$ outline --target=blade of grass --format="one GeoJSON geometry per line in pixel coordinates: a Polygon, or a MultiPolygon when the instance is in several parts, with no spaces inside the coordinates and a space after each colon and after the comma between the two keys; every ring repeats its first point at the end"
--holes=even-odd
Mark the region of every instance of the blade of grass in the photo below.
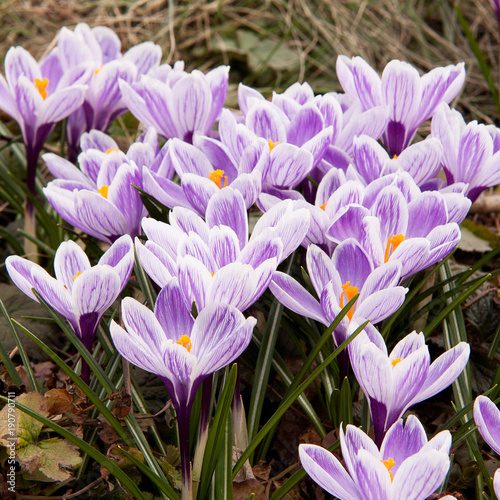
{"type": "MultiPolygon", "coordinates": [[[[19,387],[23,384],[19,374],[15,368],[8,354],[5,350],[1,342],[0,343],[0,358],[10,377],[14,384],[19,387]]],[[[3,303],[0,298],[0,310],[7,322],[10,331],[15,339],[16,333],[15,328],[7,312],[3,303]]]]}
{"type": "MultiPolygon", "coordinates": [[[[20,403],[16,403],[16,407],[23,412],[39,421],[49,428],[53,430],[63,437],[77,446],[77,447],[90,456],[117,478],[118,481],[132,494],[135,499],[142,500],[147,500],[141,491],[125,472],[120,469],[116,464],[96,449],[64,428],[46,418],[20,403]]],[[[8,399],[0,395],[0,400],[8,404],[8,399]]]]}
{"type": "MultiPolygon", "coordinates": [[[[359,327],[332,353],[328,356],[322,364],[318,366],[302,384],[298,385],[296,389],[287,397],[282,400],[282,402],[272,417],[264,424],[262,428],[249,444],[247,448],[240,457],[233,468],[233,479],[246,461],[256,448],[269,432],[273,430],[275,426],[289,407],[296,401],[298,397],[333,360],[351,343],[369,322],[366,322],[359,327]]],[[[348,308],[345,312],[349,310],[348,308]]]]}
{"type": "Polygon", "coordinates": [[[214,471],[216,467],[217,461],[223,447],[224,441],[220,438],[224,433],[227,421],[230,416],[230,410],[237,378],[237,365],[233,364],[226,379],[213,421],[209,431],[201,472],[199,489],[197,498],[201,500],[207,498],[211,479],[214,471]]]}
{"type": "Polygon", "coordinates": [[[231,413],[230,411],[225,424],[224,432],[222,437],[223,445],[217,461],[217,465],[215,470],[214,491],[213,500],[233,500],[232,462],[233,450],[233,430],[231,413]]]}

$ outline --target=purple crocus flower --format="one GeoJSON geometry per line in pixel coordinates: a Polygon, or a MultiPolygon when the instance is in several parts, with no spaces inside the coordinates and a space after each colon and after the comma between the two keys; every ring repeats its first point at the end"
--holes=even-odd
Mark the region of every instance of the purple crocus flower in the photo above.
{"type": "Polygon", "coordinates": [[[468,184],[466,194],[473,202],[482,191],[488,187],[494,186],[500,183],[500,152],[498,148],[498,133],[495,129],[473,121],[466,125],[464,118],[458,111],[450,109],[446,104],[442,104],[437,109],[431,124],[432,135],[440,140],[443,145],[444,154],[443,159],[443,165],[449,185],[462,182],[468,184]]]}
{"type": "Polygon", "coordinates": [[[120,85],[124,101],[132,113],[142,122],[149,126],[155,127],[158,132],[166,138],[178,138],[191,143],[194,134],[209,135],[213,125],[220,115],[227,93],[229,66],[220,66],[205,74],[197,70],[187,73],[183,71],[184,64],[178,61],[173,68],[167,65],[160,66],[149,75],[142,75],[139,81],[132,83],[121,80],[120,85]]]}
{"type": "MultiPolygon", "coordinates": [[[[30,298],[37,301],[31,289],[34,288],[45,301],[60,314],[65,317],[86,348],[90,351],[97,328],[104,313],[117,298],[129,280],[133,268],[134,256],[133,244],[130,236],[125,235],[120,238],[105,252],[96,265],[92,267],[85,252],[73,241],[63,242],[56,251],[54,262],[55,278],[51,277],[41,266],[18,256],[10,256],[5,261],[7,270],[14,284],[30,298]]],[[[82,379],[88,382],[89,372],[88,364],[84,363],[82,369],[82,379]]]]}
{"type": "Polygon", "coordinates": [[[345,92],[353,99],[361,103],[364,111],[376,106],[385,105],[389,107],[389,120],[386,131],[383,135],[383,141],[391,156],[400,154],[411,142],[419,126],[432,116],[437,106],[442,102],[448,103],[456,96],[463,84],[465,77],[464,63],[434,69],[421,77],[416,68],[405,62],[394,60],[388,63],[384,70],[381,79],[370,65],[359,56],[350,59],[342,55],[337,58],[337,76],[345,92]]]}
{"type": "MultiPolygon", "coordinates": [[[[0,74],[0,109],[7,113],[19,124],[26,150],[27,168],[27,187],[31,193],[35,194],[35,181],[37,161],[43,145],[53,129],[55,123],[65,118],[76,109],[82,105],[86,88],[85,83],[89,76],[89,72],[84,65],[76,66],[66,73],[62,75],[54,55],[50,55],[38,63],[23,47],[10,47],[5,57],[5,78],[0,74]]],[[[30,202],[27,202],[27,216],[32,218],[32,207],[30,202]]]]}
{"type": "Polygon", "coordinates": [[[430,357],[423,333],[412,332],[401,340],[388,355],[383,336],[370,324],[349,346],[349,353],[353,370],[360,385],[369,403],[375,435],[375,442],[381,443],[386,430],[394,424],[408,408],[438,393],[455,381],[467,364],[470,352],[470,346],[464,342],[445,352],[431,364],[430,357]]]}
{"type": "MultiPolygon", "coordinates": [[[[480,395],[476,398],[473,411],[475,424],[478,426],[478,431],[489,446],[500,456],[500,411],[494,403],[488,397],[480,395]]],[[[496,470],[494,477],[494,490],[497,497],[500,498],[500,468],[496,470]]]]}
{"type": "Polygon", "coordinates": [[[148,170],[144,169],[144,190],[166,206],[172,208],[178,206],[189,208],[195,211],[201,216],[205,216],[209,199],[222,189],[229,187],[237,190],[242,194],[247,209],[252,206],[260,194],[261,190],[262,169],[258,165],[267,163],[269,156],[269,148],[264,141],[251,144],[246,148],[244,159],[235,163],[224,150],[220,142],[207,138],[201,138],[204,146],[201,150],[194,146],[175,138],[168,142],[166,160],[175,170],[181,181],[181,186],[165,177],[161,171],[157,174],[148,170]]]}
{"type": "Polygon", "coordinates": [[[309,215],[306,210],[296,210],[291,201],[278,205],[258,221],[249,240],[248,235],[248,218],[243,198],[238,191],[228,188],[222,190],[210,199],[207,210],[206,222],[190,210],[179,207],[174,208],[170,214],[169,225],[149,218],[143,220],[143,229],[149,239],[144,245],[136,239],[136,247],[139,259],[146,272],[161,287],[165,287],[172,277],[177,277],[187,306],[191,307],[194,300],[199,311],[211,303],[228,303],[243,311],[250,306],[265,292],[278,264],[284,260],[301,242],[308,229],[309,215]]]}
{"type": "Polygon", "coordinates": [[[347,182],[338,188],[327,201],[325,209],[330,218],[330,226],[326,234],[334,243],[338,243],[349,237],[353,237],[368,255],[376,267],[388,262],[397,260],[402,263],[402,278],[407,277],[435,263],[456,247],[461,237],[459,226],[453,219],[465,216],[470,205],[468,200],[461,194],[451,197],[438,192],[431,191],[421,192],[408,174],[399,173],[373,182],[364,189],[354,181],[347,182]]]}
{"type": "Polygon", "coordinates": [[[302,466],[315,482],[328,492],[341,500],[424,500],[440,486],[445,479],[450,466],[449,455],[452,441],[450,431],[442,431],[428,442],[423,426],[415,416],[410,415],[403,426],[403,420],[398,420],[388,431],[379,449],[363,431],[352,425],[347,425],[346,432],[340,429],[340,441],[346,470],[334,455],[320,446],[305,444],[299,445],[299,453],[302,466]]]}
{"type": "Polygon", "coordinates": [[[142,188],[142,166],[159,169],[164,165],[164,151],[157,152],[158,143],[155,130],[150,129],[147,134],[131,146],[126,154],[118,150],[116,143],[98,130],[82,136],[82,145],[86,148],[79,158],[81,171],[68,161],[52,153],[42,155],[50,171],[57,178],[44,187],[44,194],[56,211],[69,223],[90,235],[110,243],[123,234],[134,236],[140,234],[140,222],[147,213],[136,187],[142,188]],[[111,145],[106,151],[102,149],[111,145]]]}
{"type": "Polygon", "coordinates": [[[189,421],[191,409],[197,389],[205,378],[237,359],[249,344],[256,321],[253,317],[246,318],[235,307],[225,304],[210,303],[194,320],[186,305],[175,277],[160,291],[153,312],[132,298],[125,298],[122,302],[122,316],[125,330],[112,321],[110,329],[114,344],[121,355],[135,365],[160,377],[169,391],[177,416],[183,478],[183,498],[190,498],[191,486],[191,472],[189,452],[189,421]]]}
{"type": "Polygon", "coordinates": [[[159,64],[161,57],[161,48],[152,42],[145,42],[131,48],[122,55],[121,50],[121,43],[117,35],[109,28],[102,26],[91,28],[86,23],[79,23],[73,31],[63,27],[58,36],[57,52],[60,62],[61,70],[65,72],[80,64],[86,64],[90,71],[90,78],[83,105],[69,116],[67,128],[67,138],[70,150],[75,156],[78,149],[78,145],[81,134],[92,129],[100,130],[105,132],[115,118],[125,112],[127,108],[122,99],[118,82],[119,78],[128,82],[134,82],[159,64]]]}
{"type": "MultiPolygon", "coordinates": [[[[400,262],[389,262],[375,269],[365,252],[359,247],[354,239],[348,238],[336,247],[331,258],[325,252],[315,245],[309,246],[306,257],[308,273],[319,301],[289,275],[277,271],[269,287],[280,302],[293,311],[301,315],[318,321],[326,326],[330,325],[345,305],[358,293],[360,294],[356,302],[335,330],[333,336],[336,346],[340,345],[348,336],[350,323],[362,324],[366,319],[376,323],[392,315],[403,303],[407,289],[397,285],[400,281],[401,266],[400,262]]],[[[345,354],[341,353],[340,362],[345,373],[347,373],[348,362],[345,354]]]]}

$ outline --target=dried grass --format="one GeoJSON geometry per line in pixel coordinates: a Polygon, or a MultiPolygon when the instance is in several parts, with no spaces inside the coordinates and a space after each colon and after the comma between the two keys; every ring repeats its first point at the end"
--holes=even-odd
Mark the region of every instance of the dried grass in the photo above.
{"type": "MultiPolygon", "coordinates": [[[[231,75],[234,83],[241,80],[259,87],[282,89],[295,81],[309,81],[318,93],[340,89],[334,73],[337,54],[361,55],[380,71],[390,59],[404,59],[426,72],[436,66],[465,61],[468,75],[466,85],[457,102],[458,107],[471,118],[487,122],[498,121],[498,116],[487,87],[479,71],[476,61],[462,32],[451,4],[446,1],[399,0],[359,1],[268,0],[264,2],[220,0],[209,2],[198,0],[183,2],[156,0],[127,1],[123,0],[85,0],[7,1],[0,1],[0,54],[4,54],[10,45],[22,45],[40,58],[62,26],[73,27],[82,20],[92,26],[107,25],[117,32],[125,48],[146,40],[152,40],[160,45],[167,63],[184,58],[188,67],[206,70],[219,64],[231,64],[233,68],[231,75]],[[296,53],[297,64],[292,71],[272,69],[265,57],[259,70],[250,72],[244,49],[235,49],[240,34],[251,32],[260,40],[269,40],[296,53]]],[[[491,66],[495,79],[499,79],[499,28],[488,1],[460,1],[460,6],[491,66]]]]}

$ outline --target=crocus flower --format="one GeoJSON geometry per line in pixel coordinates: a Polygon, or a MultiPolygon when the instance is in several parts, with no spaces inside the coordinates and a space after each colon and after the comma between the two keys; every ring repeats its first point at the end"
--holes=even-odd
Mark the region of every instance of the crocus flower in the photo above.
{"type": "Polygon", "coordinates": [[[63,73],[70,70],[76,65],[86,64],[90,71],[90,77],[83,105],[69,116],[67,128],[67,138],[70,151],[76,154],[81,133],[95,129],[105,132],[115,118],[125,112],[127,108],[122,99],[118,82],[119,78],[128,82],[134,82],[159,64],[161,57],[161,48],[152,42],[145,42],[131,48],[122,55],[121,48],[121,43],[117,35],[109,28],[102,26],[91,28],[86,23],[79,23],[73,31],[63,27],[58,36],[57,52],[63,73]]]}
{"type": "Polygon", "coordinates": [[[194,320],[185,303],[175,277],[160,291],[153,312],[132,298],[125,298],[122,302],[122,316],[125,330],[112,321],[110,329],[114,344],[121,355],[132,363],[147,371],[158,375],[165,384],[171,397],[177,416],[183,478],[183,498],[190,498],[191,484],[191,474],[189,452],[189,421],[191,409],[197,389],[205,378],[237,359],[249,344],[256,321],[253,317],[245,319],[242,313],[232,306],[223,304],[210,303],[194,320]]]}
{"type": "MultiPolygon", "coordinates": [[[[366,319],[376,323],[393,314],[403,303],[407,289],[398,285],[400,280],[401,266],[400,262],[389,262],[375,269],[366,254],[356,243],[354,239],[348,238],[336,247],[331,258],[317,246],[311,245],[308,249],[306,258],[308,273],[319,301],[293,278],[285,273],[276,272],[269,286],[271,291],[280,302],[293,311],[301,315],[318,321],[326,326],[330,325],[345,305],[358,293],[360,294],[356,302],[335,330],[333,336],[336,345],[340,345],[348,336],[350,323],[362,324],[366,319]]],[[[344,355],[339,358],[343,371],[347,373],[347,359],[344,355]]]]}
{"type": "Polygon", "coordinates": [[[228,303],[243,311],[250,306],[265,292],[278,264],[284,260],[301,242],[308,228],[310,214],[305,210],[296,210],[291,200],[278,205],[259,220],[249,240],[248,235],[248,218],[243,198],[239,192],[226,187],[210,199],[207,210],[206,222],[190,210],[179,207],[174,208],[170,213],[168,225],[150,218],[143,219],[143,228],[148,238],[144,245],[136,239],[136,248],[139,259],[146,272],[161,287],[165,287],[172,277],[177,277],[187,306],[191,307],[194,300],[199,311],[211,303],[228,303]]]}
{"type": "MultiPolygon", "coordinates": [[[[60,314],[65,317],[86,348],[90,351],[97,328],[104,313],[117,298],[129,280],[133,266],[134,258],[133,244],[130,236],[126,235],[120,238],[105,252],[96,265],[92,267],[85,252],[73,241],[63,242],[56,251],[54,262],[55,278],[51,277],[41,266],[18,256],[11,256],[6,259],[6,268],[14,284],[30,298],[37,301],[31,289],[34,288],[45,301],[60,314]]],[[[89,375],[88,366],[84,362],[82,370],[82,379],[87,380],[89,375]]]]}
{"type": "Polygon", "coordinates": [[[248,146],[243,160],[237,163],[232,161],[219,142],[208,138],[201,139],[204,146],[201,150],[194,146],[175,138],[168,142],[166,159],[180,178],[181,186],[165,177],[161,172],[157,174],[149,170],[144,170],[144,190],[166,206],[172,208],[178,206],[190,208],[200,215],[205,216],[208,203],[211,197],[226,187],[234,188],[242,194],[247,209],[253,205],[261,191],[261,182],[262,176],[260,167],[254,168],[260,163],[265,164],[269,157],[269,148],[265,142],[256,142],[248,146]]]}
{"type": "MultiPolygon", "coordinates": [[[[35,178],[38,158],[44,143],[53,129],[55,123],[65,118],[76,109],[82,105],[86,88],[85,83],[89,75],[87,68],[83,65],[76,66],[66,73],[62,75],[53,56],[50,55],[39,63],[22,47],[10,47],[5,57],[5,78],[0,74],[0,108],[8,114],[19,124],[26,150],[27,170],[27,187],[31,193],[35,194],[35,178]]],[[[26,207],[27,219],[33,219],[32,206],[28,199],[26,207]]]]}
{"type": "Polygon", "coordinates": [[[410,415],[403,426],[403,420],[398,420],[388,431],[379,449],[363,431],[352,425],[347,425],[346,432],[340,429],[340,441],[346,470],[334,455],[320,446],[305,444],[299,445],[299,453],[302,466],[315,482],[328,492],[341,500],[424,500],[440,486],[445,479],[450,466],[449,455],[452,441],[450,431],[442,431],[428,441],[423,426],[415,416],[410,415]]]}
{"type": "Polygon", "coordinates": [[[475,121],[466,124],[462,115],[457,110],[452,110],[446,105],[442,104],[437,109],[431,124],[432,135],[440,140],[443,145],[443,166],[449,185],[461,182],[468,184],[466,194],[473,202],[486,187],[494,186],[500,183],[500,151],[498,151],[497,138],[498,134],[496,130],[483,124],[479,124],[475,121]]]}
{"type": "Polygon", "coordinates": [[[123,234],[134,236],[140,234],[140,222],[147,213],[136,187],[142,188],[143,167],[155,169],[163,168],[165,160],[163,151],[157,152],[158,143],[155,130],[151,128],[141,140],[131,145],[126,154],[118,150],[116,143],[98,130],[81,137],[85,150],[79,157],[80,170],[66,160],[52,153],[48,153],[42,156],[50,171],[57,178],[44,187],[44,194],[56,211],[68,222],[79,229],[106,242],[111,243],[123,234]],[[109,145],[107,150],[102,150],[109,145]]]}
{"type": "MultiPolygon", "coordinates": [[[[500,456],[500,411],[494,403],[487,397],[481,395],[476,398],[473,411],[475,424],[478,426],[478,431],[489,446],[500,456]]],[[[495,471],[493,485],[496,496],[500,499],[500,468],[495,471]]]]}
{"type": "Polygon", "coordinates": [[[208,135],[213,125],[220,115],[227,93],[229,66],[220,66],[205,74],[197,70],[187,73],[183,71],[184,64],[177,62],[172,69],[167,65],[163,65],[149,75],[142,75],[139,81],[130,84],[121,79],[120,86],[124,101],[132,113],[144,124],[155,127],[158,132],[166,138],[179,138],[191,144],[194,133],[208,135]]]}
{"type": "Polygon", "coordinates": [[[419,126],[432,116],[437,106],[442,102],[448,103],[456,96],[463,84],[465,77],[464,63],[434,69],[421,77],[416,68],[405,62],[397,60],[390,61],[385,68],[381,78],[371,66],[359,56],[350,59],[342,55],[337,58],[337,76],[345,92],[353,99],[361,103],[364,111],[376,106],[385,105],[389,107],[389,119],[386,131],[383,135],[383,141],[391,156],[400,154],[411,142],[419,126]]]}
{"type": "Polygon", "coordinates": [[[372,417],[372,422],[375,432],[375,441],[380,444],[385,433],[403,414],[410,407],[437,394],[456,380],[467,364],[470,352],[468,343],[462,342],[439,357],[431,364],[430,357],[423,333],[412,332],[401,340],[389,354],[382,336],[373,326],[369,325],[349,346],[349,353],[353,370],[360,385],[368,400],[372,417]]]}

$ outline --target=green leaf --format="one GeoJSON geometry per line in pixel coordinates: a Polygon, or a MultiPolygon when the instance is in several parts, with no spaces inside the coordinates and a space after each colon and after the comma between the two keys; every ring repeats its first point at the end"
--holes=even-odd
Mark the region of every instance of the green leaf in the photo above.
{"type": "MultiPolygon", "coordinates": [[[[28,416],[33,418],[47,427],[55,431],[64,438],[76,445],[80,449],[89,455],[118,479],[123,487],[124,487],[132,494],[135,499],[142,500],[146,500],[145,496],[133,481],[115,464],[104,455],[96,449],[64,428],[55,423],[28,407],[20,403],[16,403],[16,407],[28,416]]],[[[9,403],[8,399],[0,395],[0,400],[9,403]]]]}

